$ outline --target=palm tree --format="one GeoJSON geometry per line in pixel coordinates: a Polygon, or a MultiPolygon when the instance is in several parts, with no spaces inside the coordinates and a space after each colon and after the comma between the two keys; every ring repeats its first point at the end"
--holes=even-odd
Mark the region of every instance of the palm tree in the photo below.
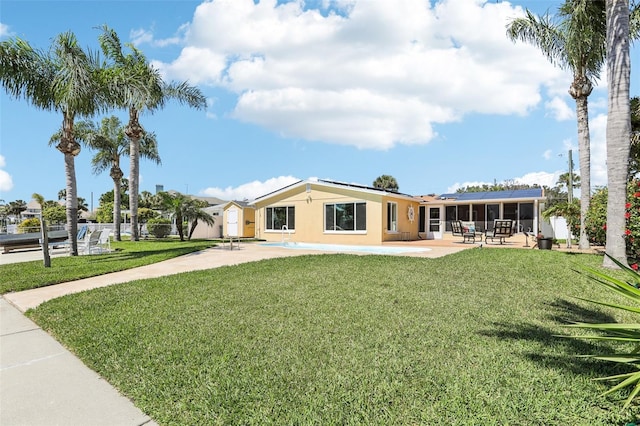
{"type": "Polygon", "coordinates": [[[20,217],[20,216],[22,212],[27,210],[27,204],[25,201],[21,200],[16,200],[8,203],[7,208],[7,212],[9,215],[13,215],[16,217],[20,217]]]}
{"type": "Polygon", "coordinates": [[[520,40],[537,46],[552,64],[561,68],[570,70],[574,76],[568,93],[575,99],[578,134],[580,173],[582,184],[580,203],[580,228],[579,247],[584,250],[590,246],[585,227],[585,218],[589,208],[590,196],[590,141],[588,111],[588,98],[604,64],[605,52],[605,0],[566,0],[559,10],[559,21],[555,22],[549,15],[539,17],[526,10],[526,18],[517,18],[511,21],[507,27],[507,35],[513,41],[520,40]]]}
{"type": "Polygon", "coordinates": [[[90,116],[97,112],[105,105],[105,92],[101,90],[99,75],[101,70],[96,57],[86,52],[80,47],[74,34],[69,32],[59,35],[55,38],[49,51],[45,52],[33,48],[28,42],[18,38],[13,38],[0,42],[0,80],[7,93],[11,96],[25,99],[38,108],[62,113],[62,135],[56,147],[64,156],[66,181],[66,209],[69,240],[71,244],[71,255],[77,255],[77,223],[78,217],[77,190],[74,159],[80,152],[81,148],[74,135],[74,122],[76,116],[90,116]]]}
{"type": "Polygon", "coordinates": [[[606,12],[607,34],[606,43],[607,65],[608,100],[607,128],[606,133],[608,190],[607,213],[606,252],[609,256],[605,256],[603,265],[612,268],[619,267],[608,257],[611,256],[623,265],[627,265],[626,250],[626,244],[624,233],[626,224],[625,215],[625,206],[630,147],[631,126],[630,119],[630,39],[630,25],[629,0],[606,0],[606,12]]]}
{"type": "Polygon", "coordinates": [[[393,176],[389,175],[381,175],[375,179],[373,183],[373,187],[383,189],[387,191],[395,192],[399,192],[399,187],[397,181],[393,176]]]}
{"type": "Polygon", "coordinates": [[[190,223],[190,226],[187,239],[191,240],[193,234],[196,228],[200,221],[201,221],[210,226],[212,226],[215,224],[215,220],[213,216],[202,209],[208,205],[205,201],[193,199],[187,204],[188,207],[183,214],[184,218],[190,223]]]}
{"type": "Polygon", "coordinates": [[[99,38],[100,44],[105,56],[113,60],[112,71],[113,83],[112,92],[117,98],[116,105],[122,107],[127,108],[129,113],[129,121],[125,131],[130,141],[130,208],[132,232],[132,240],[139,241],[138,222],[139,169],[139,157],[140,141],[146,132],[139,121],[139,114],[144,110],[152,112],[163,107],[169,99],[175,99],[184,104],[197,108],[205,108],[206,100],[199,89],[189,85],[185,82],[177,83],[165,83],[158,71],[150,65],[142,52],[130,44],[126,44],[132,53],[124,55],[121,42],[116,32],[105,25],[99,38]]]}
{"type": "MultiPolygon", "coordinates": [[[[121,241],[121,184],[124,173],[120,167],[120,156],[129,154],[129,140],[125,133],[125,129],[116,116],[102,118],[101,124],[85,121],[78,123],[77,128],[77,137],[86,143],[88,147],[98,151],[92,159],[93,174],[99,174],[108,170],[114,184],[114,207],[113,211],[114,237],[115,241],[121,241]]],[[[145,133],[140,140],[140,156],[153,161],[157,164],[162,164],[158,151],[156,138],[154,133],[145,133]]]]}

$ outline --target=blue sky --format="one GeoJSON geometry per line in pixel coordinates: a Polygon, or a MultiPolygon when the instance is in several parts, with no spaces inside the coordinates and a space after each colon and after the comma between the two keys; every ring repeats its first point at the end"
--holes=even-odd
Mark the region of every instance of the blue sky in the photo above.
{"type": "MultiPolygon", "coordinates": [[[[98,26],[106,24],[116,30],[122,40],[136,44],[168,80],[187,81],[200,88],[209,101],[205,112],[170,103],[164,110],[140,117],[143,126],[157,135],[162,166],[142,160],[140,189],[153,192],[157,184],[184,193],[214,196],[224,199],[252,199],[300,179],[319,178],[369,185],[382,173],[395,176],[402,192],[414,195],[451,192],[463,185],[511,181],[552,186],[568,166],[567,153],[571,148],[577,169],[578,158],[575,104],[567,93],[571,75],[551,66],[534,47],[509,42],[504,35],[508,19],[522,15],[525,7],[536,13],[555,12],[561,1],[407,0],[330,0],[299,2],[216,0],[211,2],[162,0],[112,1],[62,1],[2,0],[0,7],[0,39],[18,36],[45,50],[57,34],[73,30],[82,45],[97,51],[98,26]]],[[[61,115],[37,110],[24,100],[13,99],[0,92],[0,200],[29,200],[35,191],[52,200],[65,185],[63,155],[47,143],[61,123],[61,115]]],[[[606,80],[605,76],[589,98],[592,145],[592,185],[605,185],[606,80]]],[[[76,159],[78,194],[96,207],[101,194],[113,188],[108,173],[92,175],[90,163],[93,153],[85,148],[76,159]]],[[[632,96],[640,95],[640,79],[633,67],[640,63],[640,49],[632,49],[632,96]]],[[[126,111],[111,112],[123,121],[127,119],[126,111]]],[[[128,174],[128,157],[122,159],[122,169],[128,174]]]]}

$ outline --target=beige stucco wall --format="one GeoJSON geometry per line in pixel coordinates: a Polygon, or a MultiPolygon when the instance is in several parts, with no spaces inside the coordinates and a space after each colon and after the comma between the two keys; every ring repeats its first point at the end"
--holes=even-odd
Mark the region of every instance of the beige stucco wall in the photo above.
{"type": "Polygon", "coordinates": [[[220,232],[220,227],[223,221],[222,216],[213,216],[214,220],[214,225],[209,225],[205,223],[200,221],[196,227],[192,236],[192,238],[197,239],[215,239],[221,237],[220,232]]]}
{"type": "Polygon", "coordinates": [[[287,240],[297,242],[337,244],[359,244],[364,245],[379,244],[383,241],[402,239],[402,231],[408,232],[406,238],[417,239],[418,232],[418,202],[391,197],[387,197],[380,194],[348,188],[333,187],[329,188],[311,183],[308,192],[305,185],[295,187],[255,203],[256,209],[256,237],[269,241],[282,241],[283,237],[287,240]],[[367,214],[367,230],[362,232],[354,231],[324,231],[324,217],[325,203],[362,202],[366,202],[367,214]],[[280,230],[266,230],[266,207],[282,207],[285,206],[295,206],[295,229],[289,232],[280,230]],[[398,233],[386,233],[386,201],[393,201],[398,203],[398,233]],[[408,220],[407,211],[410,204],[414,205],[415,219],[413,223],[408,220]]]}

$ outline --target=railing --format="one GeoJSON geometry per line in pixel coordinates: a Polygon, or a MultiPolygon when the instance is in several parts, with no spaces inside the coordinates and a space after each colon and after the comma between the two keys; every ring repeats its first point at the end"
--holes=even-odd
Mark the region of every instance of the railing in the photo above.
{"type": "Polygon", "coordinates": [[[286,241],[290,241],[291,239],[291,231],[288,229],[287,225],[283,225],[282,228],[282,241],[283,245],[286,241]],[[285,231],[287,231],[288,235],[285,242],[285,231]]]}

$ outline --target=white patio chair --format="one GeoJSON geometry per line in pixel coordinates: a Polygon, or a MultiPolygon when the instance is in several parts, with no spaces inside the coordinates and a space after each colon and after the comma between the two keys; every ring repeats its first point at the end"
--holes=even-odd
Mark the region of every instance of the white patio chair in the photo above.
{"type": "Polygon", "coordinates": [[[100,249],[99,244],[98,246],[101,233],[101,231],[94,231],[89,235],[82,241],[78,241],[78,252],[81,254],[89,254],[100,249]]]}
{"type": "Polygon", "coordinates": [[[105,252],[106,253],[107,253],[111,251],[110,243],[111,237],[110,239],[111,230],[106,228],[101,231],[98,244],[98,247],[101,253],[105,252]]]}

